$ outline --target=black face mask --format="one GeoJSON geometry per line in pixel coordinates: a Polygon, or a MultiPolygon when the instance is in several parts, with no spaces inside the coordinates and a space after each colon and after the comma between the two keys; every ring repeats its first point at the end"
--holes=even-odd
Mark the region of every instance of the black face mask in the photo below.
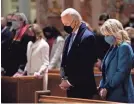
{"type": "Polygon", "coordinates": [[[50,39],[53,38],[52,34],[49,32],[45,32],[45,35],[46,39],[50,39]]]}
{"type": "Polygon", "coordinates": [[[10,21],[11,22],[7,22],[7,26],[10,27],[12,26],[12,22],[10,21]]]}
{"type": "Polygon", "coordinates": [[[71,34],[73,30],[74,29],[70,26],[64,26],[65,33],[66,32],[69,34],[71,34]]]}
{"type": "Polygon", "coordinates": [[[4,27],[5,26],[1,26],[1,31],[4,27]]]}
{"type": "Polygon", "coordinates": [[[35,36],[31,36],[31,40],[34,44],[36,40],[36,37],[35,36]]]}

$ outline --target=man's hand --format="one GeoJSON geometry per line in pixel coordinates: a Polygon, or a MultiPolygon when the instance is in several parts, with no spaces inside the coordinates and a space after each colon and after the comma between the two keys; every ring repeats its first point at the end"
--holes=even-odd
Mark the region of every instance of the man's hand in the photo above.
{"type": "Polygon", "coordinates": [[[42,78],[43,77],[39,72],[35,72],[34,75],[34,76],[38,78],[42,78]]]}
{"type": "Polygon", "coordinates": [[[59,85],[62,90],[66,90],[71,86],[72,86],[69,82],[68,80],[62,80],[61,84],[59,85]]]}
{"type": "Polygon", "coordinates": [[[107,89],[106,88],[102,88],[100,91],[100,93],[99,93],[102,99],[106,99],[107,91],[107,89]]]}

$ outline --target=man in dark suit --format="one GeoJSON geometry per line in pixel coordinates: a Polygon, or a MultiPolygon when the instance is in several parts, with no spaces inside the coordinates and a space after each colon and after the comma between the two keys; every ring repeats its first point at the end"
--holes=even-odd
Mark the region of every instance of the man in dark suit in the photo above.
{"type": "Polygon", "coordinates": [[[7,53],[8,49],[7,51],[8,47],[8,43],[11,38],[12,33],[10,31],[8,27],[6,26],[7,22],[5,18],[3,17],[1,17],[1,66],[3,70],[4,71],[6,64],[7,53]]]}
{"type": "Polygon", "coordinates": [[[61,74],[62,80],[60,85],[58,86],[62,87],[60,88],[67,91],[67,95],[68,97],[79,98],[93,98],[93,95],[97,93],[96,85],[94,76],[93,69],[94,64],[96,61],[95,42],[95,38],[92,32],[88,30],[85,23],[82,23],[82,18],[78,12],[74,9],[73,8],[69,8],[62,12],[61,17],[62,22],[64,25],[64,29],[69,35],[66,40],[65,43],[64,47],[62,60],[61,67],[61,74]]]}

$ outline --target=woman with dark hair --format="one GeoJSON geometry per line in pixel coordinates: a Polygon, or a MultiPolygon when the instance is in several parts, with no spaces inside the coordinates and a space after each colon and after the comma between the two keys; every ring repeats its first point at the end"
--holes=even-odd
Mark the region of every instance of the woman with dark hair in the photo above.
{"type": "Polygon", "coordinates": [[[49,70],[55,69],[59,69],[60,68],[61,60],[62,53],[64,45],[64,40],[59,30],[57,29],[53,26],[47,26],[49,27],[45,27],[43,30],[43,32],[46,38],[50,48],[50,63],[48,69],[49,70]]]}
{"type": "Polygon", "coordinates": [[[104,57],[110,46],[109,44],[105,42],[103,34],[100,33],[100,28],[103,24],[104,22],[110,18],[109,14],[105,13],[103,13],[99,16],[98,23],[99,28],[97,29],[99,29],[95,34],[96,40],[97,54],[97,60],[98,60],[96,64],[94,65],[99,68],[100,67],[98,67],[101,62],[101,59],[102,61],[104,57]]]}

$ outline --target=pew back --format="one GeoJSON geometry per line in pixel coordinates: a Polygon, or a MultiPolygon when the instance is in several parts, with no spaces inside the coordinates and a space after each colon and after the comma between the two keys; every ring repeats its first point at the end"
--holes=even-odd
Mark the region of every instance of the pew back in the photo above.
{"type": "MultiPolygon", "coordinates": [[[[38,90],[35,94],[36,97],[34,97],[38,99],[35,100],[35,103],[118,103],[116,102],[112,102],[97,100],[83,99],[75,98],[69,98],[65,97],[53,96],[46,95],[46,93],[44,90],[44,94],[42,91],[40,95],[40,93],[38,90]]],[[[47,95],[49,92],[50,91],[47,91],[47,95]]]]}
{"type": "Polygon", "coordinates": [[[34,97],[35,91],[42,90],[43,90],[43,79],[39,79],[31,76],[19,77],[14,78],[12,77],[3,77],[5,76],[1,77],[1,87],[2,91],[1,89],[2,96],[1,94],[2,103],[33,103],[35,98],[34,97]]]}

